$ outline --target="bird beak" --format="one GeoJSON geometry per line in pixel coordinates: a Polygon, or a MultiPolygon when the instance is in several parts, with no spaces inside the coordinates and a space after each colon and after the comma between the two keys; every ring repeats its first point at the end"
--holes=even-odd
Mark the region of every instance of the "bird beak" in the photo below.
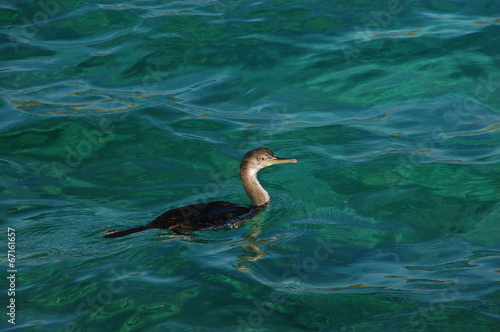
{"type": "Polygon", "coordinates": [[[282,158],[276,157],[276,159],[272,159],[268,160],[265,162],[265,166],[269,166],[277,164],[290,163],[296,163],[298,162],[297,159],[291,158],[282,158]]]}

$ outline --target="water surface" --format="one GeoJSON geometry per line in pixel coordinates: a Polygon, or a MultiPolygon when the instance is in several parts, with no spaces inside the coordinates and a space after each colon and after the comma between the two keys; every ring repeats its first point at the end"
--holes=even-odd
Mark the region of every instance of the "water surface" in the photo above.
{"type": "MultiPolygon", "coordinates": [[[[499,205],[500,7],[497,1],[295,1],[126,1],[9,2],[0,6],[0,195],[2,232],[6,241],[7,227],[15,228],[17,261],[16,325],[2,320],[2,330],[64,331],[495,331],[499,325],[499,205]],[[103,239],[101,231],[144,225],[167,209],[189,204],[219,200],[249,203],[238,179],[239,163],[246,150],[266,146],[280,156],[299,159],[299,163],[275,166],[259,172],[261,182],[273,197],[271,206],[237,230],[198,233],[194,238],[167,237],[164,231],[152,230],[117,239],[103,239]]],[[[2,260],[7,271],[7,250],[5,245],[2,260]]]]}

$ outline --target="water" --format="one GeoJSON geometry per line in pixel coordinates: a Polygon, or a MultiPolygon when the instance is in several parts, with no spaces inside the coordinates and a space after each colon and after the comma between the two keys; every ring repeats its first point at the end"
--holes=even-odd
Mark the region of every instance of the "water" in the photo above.
{"type": "Polygon", "coordinates": [[[2,211],[2,307],[15,298],[15,326],[2,314],[2,331],[494,331],[499,327],[499,200],[500,22],[498,1],[291,1],[72,1],[8,1],[0,7],[0,119],[0,187],[2,211]],[[194,203],[218,200],[249,203],[238,179],[238,164],[247,150],[266,145],[279,156],[297,158],[300,163],[275,166],[258,173],[273,202],[268,209],[236,230],[199,233],[195,239],[163,237],[164,231],[152,230],[117,239],[103,239],[101,231],[143,225],[167,209],[194,203]],[[7,297],[7,227],[16,229],[16,295],[7,297]]]}

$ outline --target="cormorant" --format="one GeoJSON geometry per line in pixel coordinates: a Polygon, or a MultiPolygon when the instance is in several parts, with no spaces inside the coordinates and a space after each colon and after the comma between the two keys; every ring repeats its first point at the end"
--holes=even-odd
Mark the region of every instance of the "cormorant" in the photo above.
{"type": "Polygon", "coordinates": [[[185,231],[210,230],[216,230],[222,228],[232,228],[253,217],[263,209],[270,201],[270,197],[267,191],[262,187],[257,178],[257,174],[260,169],[276,164],[287,163],[296,163],[297,159],[285,158],[280,158],[274,155],[272,151],[266,148],[257,148],[246,153],[240,165],[240,177],[244,188],[247,194],[253,202],[253,205],[246,205],[220,201],[205,203],[194,204],[169,210],[163,213],[147,225],[120,231],[108,231],[104,237],[109,238],[114,238],[153,228],[167,229],[174,232],[181,234],[185,231]]]}

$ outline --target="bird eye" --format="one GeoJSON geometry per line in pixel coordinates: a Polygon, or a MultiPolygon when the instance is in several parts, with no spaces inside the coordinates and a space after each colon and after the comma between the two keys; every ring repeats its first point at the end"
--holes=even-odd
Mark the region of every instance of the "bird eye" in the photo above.
{"type": "Polygon", "coordinates": [[[262,157],[261,160],[265,160],[265,157],[262,157]]]}

